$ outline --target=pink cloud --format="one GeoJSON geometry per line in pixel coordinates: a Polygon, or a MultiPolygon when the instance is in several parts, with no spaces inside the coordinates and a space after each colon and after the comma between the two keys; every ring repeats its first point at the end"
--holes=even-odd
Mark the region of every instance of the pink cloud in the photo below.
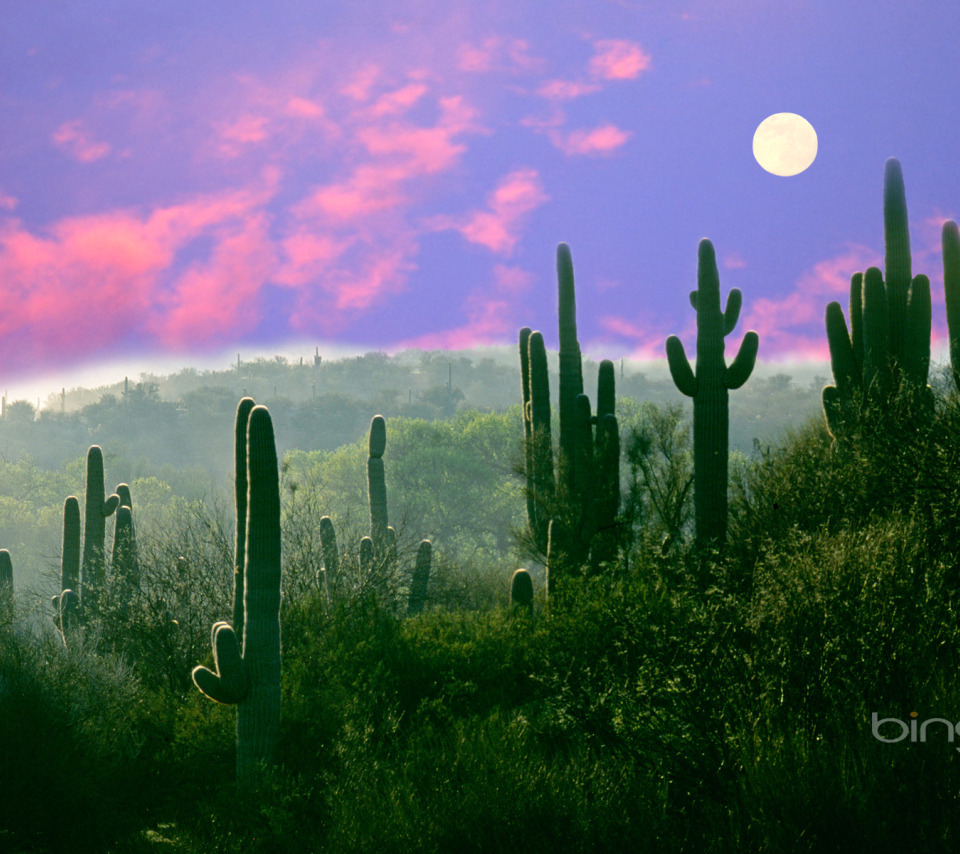
{"type": "Polygon", "coordinates": [[[353,75],[348,83],[340,89],[341,93],[357,101],[365,102],[369,99],[371,91],[382,75],[380,68],[372,63],[364,67],[353,75]]]}
{"type": "Polygon", "coordinates": [[[846,310],[848,301],[851,275],[881,261],[873,250],[860,246],[850,246],[846,251],[834,257],[818,262],[798,279],[792,291],[782,297],[745,300],[744,316],[741,322],[743,328],[756,331],[766,352],[774,352],[781,356],[787,353],[803,353],[812,358],[825,358],[828,354],[823,326],[827,303],[837,299],[846,310]]]}
{"type": "Polygon", "coordinates": [[[600,91],[601,87],[597,84],[558,79],[549,81],[541,85],[537,90],[537,95],[553,100],[570,100],[600,91]]]}
{"type": "Polygon", "coordinates": [[[515,73],[537,71],[543,67],[543,60],[531,55],[529,43],[525,40],[511,37],[490,36],[477,43],[462,43],[457,52],[457,68],[461,71],[473,73],[485,73],[495,71],[506,71],[515,73]]]}
{"type": "Polygon", "coordinates": [[[282,240],[284,262],[273,278],[279,285],[300,286],[317,279],[331,269],[334,262],[338,260],[350,245],[350,240],[339,240],[329,234],[315,232],[311,230],[300,229],[282,240]]]}
{"type": "Polygon", "coordinates": [[[54,133],[52,137],[53,142],[58,148],[69,156],[83,163],[93,162],[110,154],[112,148],[108,143],[95,141],[83,122],[79,119],[63,123],[54,133]]]}
{"type": "Polygon", "coordinates": [[[398,349],[410,348],[433,349],[457,349],[500,344],[510,341],[515,337],[517,324],[512,315],[512,303],[503,299],[493,299],[472,295],[467,300],[467,311],[468,321],[459,327],[426,334],[400,343],[398,349]]]}
{"type": "Polygon", "coordinates": [[[451,228],[460,232],[467,241],[484,246],[497,254],[510,254],[520,237],[519,231],[527,215],[549,199],[542,187],[538,172],[533,169],[519,169],[505,176],[487,200],[488,210],[476,211],[465,218],[439,217],[432,221],[433,227],[439,230],[451,228]]]}
{"type": "Polygon", "coordinates": [[[606,124],[590,130],[576,130],[565,134],[557,130],[549,132],[548,136],[553,144],[564,153],[571,156],[586,155],[604,155],[608,154],[625,144],[633,133],[624,131],[611,124],[606,124]]]}
{"type": "Polygon", "coordinates": [[[267,233],[267,216],[260,213],[246,218],[236,226],[217,236],[216,245],[208,260],[194,264],[174,281],[171,294],[163,300],[165,311],[154,317],[148,327],[164,345],[181,348],[202,341],[206,344],[230,340],[255,328],[261,317],[259,293],[276,265],[275,254],[267,233]]]}
{"type": "Polygon", "coordinates": [[[737,253],[729,253],[724,256],[723,257],[721,262],[724,269],[732,270],[745,268],[747,265],[746,261],[737,253]]]}
{"type": "Polygon", "coordinates": [[[589,65],[589,71],[595,78],[607,80],[622,80],[635,78],[650,67],[651,57],[642,50],[638,44],[625,40],[612,39],[594,41],[594,48],[596,52],[589,65]]]}
{"type": "Polygon", "coordinates": [[[390,115],[396,115],[404,113],[421,100],[428,90],[426,86],[421,83],[412,83],[398,89],[382,94],[370,108],[370,114],[375,117],[390,115]]]}
{"type": "Polygon", "coordinates": [[[515,294],[522,293],[528,289],[534,278],[533,274],[520,268],[495,263],[493,270],[495,287],[499,290],[515,294]]]}
{"type": "Polygon", "coordinates": [[[309,99],[297,96],[293,96],[287,99],[285,113],[293,117],[309,119],[317,118],[321,118],[326,114],[321,104],[309,99]]]}

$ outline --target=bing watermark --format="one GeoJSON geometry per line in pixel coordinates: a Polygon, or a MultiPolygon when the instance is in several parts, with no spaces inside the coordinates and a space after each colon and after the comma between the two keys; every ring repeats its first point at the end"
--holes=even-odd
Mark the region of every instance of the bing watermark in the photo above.
{"type": "MultiPolygon", "coordinates": [[[[872,713],[871,730],[874,738],[884,743],[892,744],[908,740],[913,743],[920,742],[925,744],[928,740],[928,734],[933,741],[944,737],[946,742],[952,744],[960,733],[960,721],[955,723],[943,718],[930,718],[920,722],[918,712],[912,711],[907,721],[897,718],[879,718],[878,713],[872,713]]],[[[960,752],[959,746],[956,751],[960,752]]]]}

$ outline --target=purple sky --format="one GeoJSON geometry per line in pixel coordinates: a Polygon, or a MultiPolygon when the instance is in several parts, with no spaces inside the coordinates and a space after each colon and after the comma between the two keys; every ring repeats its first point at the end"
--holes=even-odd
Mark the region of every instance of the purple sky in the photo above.
{"type": "Polygon", "coordinates": [[[760,332],[760,361],[826,357],[823,311],[829,299],[845,300],[851,273],[882,261],[882,166],[889,155],[902,160],[910,211],[915,273],[928,273],[933,284],[935,336],[944,336],[939,223],[960,216],[960,18],[954,2],[787,0],[600,2],[325,2],[30,0],[5,7],[0,57],[0,361],[7,383],[45,374],[52,384],[70,368],[126,359],[196,361],[223,350],[284,348],[293,342],[345,348],[460,347],[513,342],[521,325],[541,328],[556,346],[555,246],[570,243],[577,275],[580,342],[593,357],[662,358],[664,337],[677,332],[692,351],[695,319],[686,296],[695,285],[697,241],[709,236],[717,249],[723,290],[742,288],[745,306],[729,352],[747,327],[760,332]],[[788,179],[767,174],[752,157],[752,133],[766,115],[799,112],[817,128],[820,152],[809,170],[788,179]]]}

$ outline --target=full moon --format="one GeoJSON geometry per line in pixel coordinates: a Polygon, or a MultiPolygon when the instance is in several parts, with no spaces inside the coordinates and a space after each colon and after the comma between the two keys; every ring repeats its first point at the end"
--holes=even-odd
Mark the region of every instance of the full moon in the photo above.
{"type": "Polygon", "coordinates": [[[793,176],[806,170],[813,162],[817,154],[818,146],[817,134],[812,125],[800,115],[785,112],[772,115],[763,120],[757,128],[753,138],[753,154],[760,166],[766,171],[779,176],[793,176]]]}

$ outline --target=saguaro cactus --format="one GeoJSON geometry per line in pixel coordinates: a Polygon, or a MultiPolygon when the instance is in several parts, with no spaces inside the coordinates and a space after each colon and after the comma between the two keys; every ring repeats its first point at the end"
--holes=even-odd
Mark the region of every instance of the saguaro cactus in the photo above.
{"type": "Polygon", "coordinates": [[[369,454],[367,464],[369,506],[370,518],[370,536],[373,542],[375,553],[379,559],[383,557],[389,544],[386,483],[383,456],[386,446],[386,425],[382,415],[375,415],[371,421],[369,435],[369,454]]]}
{"type": "Polygon", "coordinates": [[[956,387],[960,391],[960,229],[955,221],[949,220],[942,225],[942,247],[946,314],[948,327],[950,355],[953,375],[956,387]]]}
{"type": "Polygon", "coordinates": [[[533,590],[532,579],[528,571],[523,568],[519,568],[513,572],[511,579],[511,603],[514,608],[518,610],[522,610],[532,615],[533,611],[533,601],[534,595],[533,590]]]}
{"type": "Polygon", "coordinates": [[[429,540],[425,539],[420,543],[412,576],[410,590],[407,614],[412,615],[421,613],[426,602],[432,561],[432,545],[429,540]]]}
{"type": "Polygon", "coordinates": [[[256,779],[258,770],[272,759],[278,738],[281,706],[281,637],[280,632],[281,550],[279,475],[272,422],[265,406],[255,406],[249,413],[247,433],[247,513],[243,591],[244,612],[242,653],[235,632],[226,622],[215,623],[212,634],[215,671],[202,666],[195,668],[192,675],[196,685],[207,696],[219,702],[237,704],[237,778],[242,785],[256,779]]]}
{"type": "Polygon", "coordinates": [[[0,625],[11,622],[14,614],[13,569],[10,552],[6,549],[0,549],[0,625]]]}
{"type": "MultiPolygon", "coordinates": [[[[543,555],[548,551],[549,525],[569,527],[566,555],[571,566],[583,564],[589,553],[592,570],[615,556],[617,547],[616,518],[619,508],[619,435],[615,411],[615,385],[613,363],[606,359],[599,365],[597,415],[591,415],[589,399],[583,393],[582,360],[577,338],[575,289],[570,247],[561,243],[557,251],[559,339],[559,413],[560,435],[555,472],[550,427],[551,414],[546,353],[541,333],[522,328],[520,338],[528,516],[536,547],[543,555]]],[[[555,566],[550,578],[555,580],[559,566],[555,566]]]]}
{"type": "Polygon", "coordinates": [[[244,397],[239,402],[235,418],[234,431],[235,459],[235,500],[236,522],[234,572],[233,627],[238,637],[243,637],[244,609],[244,574],[246,539],[248,477],[247,454],[247,432],[249,415],[256,404],[252,397],[244,397]]]}
{"type": "Polygon", "coordinates": [[[96,614],[104,584],[105,568],[105,534],[106,518],[114,513],[120,502],[118,494],[105,497],[103,453],[99,445],[93,445],[88,450],[86,472],[86,488],[81,574],[84,611],[96,614]]]}
{"type": "Polygon", "coordinates": [[[709,240],[702,239],[698,249],[698,288],[690,293],[690,301],[697,314],[697,352],[695,373],[691,367],[679,338],[671,335],[666,342],[668,362],[674,382],[682,393],[694,399],[694,494],[697,546],[721,547],[725,542],[727,519],[729,421],[728,416],[728,391],[743,386],[754,368],[758,347],[758,335],[752,331],[746,333],[734,361],[727,367],[724,356],[724,337],[734,331],[743,301],[739,289],[730,290],[725,310],[721,311],[720,287],[714,247],[709,240]]]}
{"type": "MultiPolygon", "coordinates": [[[[911,276],[911,259],[907,209],[901,165],[894,157],[885,163],[883,195],[884,234],[884,272],[872,267],[851,277],[849,331],[840,304],[834,300],[826,308],[825,323],[835,384],[822,389],[822,403],[828,428],[834,437],[844,436],[862,422],[863,404],[886,407],[891,396],[905,389],[916,395],[921,410],[929,407],[930,393],[927,384],[930,359],[931,304],[929,279],[924,275],[911,276]]],[[[947,251],[945,247],[944,263],[947,268],[947,251]]]]}

